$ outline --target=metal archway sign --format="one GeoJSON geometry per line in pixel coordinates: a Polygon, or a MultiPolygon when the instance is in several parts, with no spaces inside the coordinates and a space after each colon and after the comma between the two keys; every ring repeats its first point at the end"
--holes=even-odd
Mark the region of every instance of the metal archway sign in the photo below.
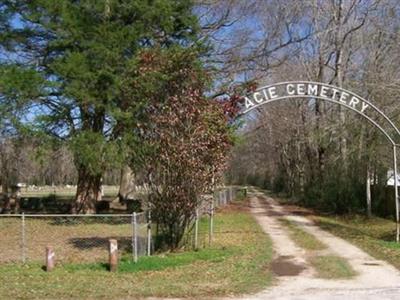
{"type": "Polygon", "coordinates": [[[303,81],[291,81],[289,82],[282,82],[257,88],[254,92],[243,97],[244,100],[239,112],[239,116],[246,114],[255,109],[263,105],[277,101],[293,99],[317,99],[337,104],[345,107],[355,112],[360,115],[378,129],[386,138],[392,146],[393,152],[394,189],[394,195],[396,211],[396,222],[397,226],[396,241],[399,242],[400,236],[400,207],[398,193],[397,166],[397,147],[400,143],[400,131],[385,113],[369,101],[358,95],[348,90],[335,86],[319,82],[303,81]]]}

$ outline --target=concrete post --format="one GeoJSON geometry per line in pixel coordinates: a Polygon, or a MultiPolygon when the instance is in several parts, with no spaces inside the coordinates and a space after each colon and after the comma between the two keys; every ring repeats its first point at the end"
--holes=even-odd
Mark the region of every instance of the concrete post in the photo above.
{"type": "Polygon", "coordinates": [[[113,272],[117,271],[118,265],[118,244],[116,239],[110,239],[109,242],[109,269],[112,273],[113,272]]]}
{"type": "Polygon", "coordinates": [[[55,266],[55,253],[52,247],[51,246],[47,246],[46,249],[46,271],[49,272],[53,270],[55,266]]]}

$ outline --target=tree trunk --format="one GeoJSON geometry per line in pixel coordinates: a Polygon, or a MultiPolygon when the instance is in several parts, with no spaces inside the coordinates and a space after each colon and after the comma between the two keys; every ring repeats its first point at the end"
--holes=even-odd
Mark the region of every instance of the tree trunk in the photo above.
{"type": "Polygon", "coordinates": [[[9,212],[15,213],[19,213],[20,209],[20,190],[16,185],[11,187],[9,186],[3,186],[3,213],[11,213],[9,212]]]}
{"type": "Polygon", "coordinates": [[[11,209],[11,200],[9,196],[9,188],[7,184],[5,183],[3,183],[2,186],[3,202],[2,209],[2,213],[10,213],[11,209]]]}
{"type": "Polygon", "coordinates": [[[83,166],[78,169],[78,177],[77,190],[75,198],[75,202],[72,208],[72,213],[81,214],[90,214],[96,212],[96,203],[101,200],[101,174],[93,175],[88,172],[83,166]]]}
{"type": "Polygon", "coordinates": [[[367,216],[370,217],[372,216],[371,201],[371,175],[368,167],[367,174],[366,187],[366,191],[367,209],[367,216]]]}
{"type": "Polygon", "coordinates": [[[132,199],[133,195],[135,191],[135,175],[133,171],[129,166],[125,165],[121,170],[120,186],[118,195],[120,203],[125,203],[127,199],[132,199]]]}

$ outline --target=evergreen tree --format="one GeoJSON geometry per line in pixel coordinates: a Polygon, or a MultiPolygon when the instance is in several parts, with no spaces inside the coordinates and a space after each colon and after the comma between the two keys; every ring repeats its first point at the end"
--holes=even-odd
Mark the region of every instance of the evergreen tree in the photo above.
{"type": "MultiPolygon", "coordinates": [[[[57,139],[67,142],[73,152],[74,160],[78,173],[77,192],[73,212],[92,213],[100,196],[101,177],[106,169],[126,162],[129,151],[134,154],[140,151],[135,134],[139,131],[137,125],[145,115],[146,100],[145,87],[126,93],[138,69],[138,56],[143,49],[154,48],[167,49],[196,48],[197,20],[193,14],[191,1],[185,0],[39,0],[26,1],[13,0],[8,1],[0,0],[0,105],[25,115],[25,123],[57,139]]],[[[162,82],[163,77],[153,79],[162,82]]],[[[149,88],[156,83],[151,82],[149,88]]]]}

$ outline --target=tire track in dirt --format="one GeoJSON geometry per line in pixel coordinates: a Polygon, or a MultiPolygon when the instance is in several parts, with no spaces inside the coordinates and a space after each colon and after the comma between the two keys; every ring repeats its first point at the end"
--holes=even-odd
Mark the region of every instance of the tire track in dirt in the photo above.
{"type": "Polygon", "coordinates": [[[251,204],[251,211],[263,229],[270,237],[273,243],[275,259],[271,264],[271,268],[278,277],[277,282],[273,287],[254,295],[240,298],[244,299],[305,299],[309,300],[318,299],[344,299],[365,300],[376,299],[382,300],[386,299],[391,300],[400,299],[400,273],[397,269],[385,262],[375,259],[357,247],[342,239],[322,230],[305,217],[291,214],[282,208],[276,201],[260,192],[250,192],[251,204]],[[327,246],[330,252],[346,259],[358,275],[351,279],[344,279],[340,280],[316,278],[314,271],[307,262],[307,251],[299,247],[290,239],[289,234],[279,220],[282,216],[294,222],[304,230],[313,235],[327,246]]]}

